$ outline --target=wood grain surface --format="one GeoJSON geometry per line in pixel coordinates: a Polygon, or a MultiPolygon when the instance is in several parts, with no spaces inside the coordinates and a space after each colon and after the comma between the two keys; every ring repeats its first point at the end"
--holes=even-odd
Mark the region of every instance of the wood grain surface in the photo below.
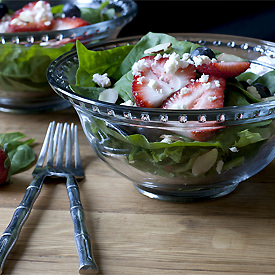
{"type": "MultiPolygon", "coordinates": [[[[204,202],[183,204],[164,202],[150,199],[137,192],[129,180],[123,178],[108,167],[96,155],[90,147],[80,126],[79,134],[81,157],[85,168],[86,178],[80,182],[80,192],[88,229],[92,237],[94,255],[100,270],[99,274],[110,275],[135,275],[224,274],[275,274],[275,165],[274,161],[260,173],[239,185],[233,193],[223,198],[204,202]]],[[[61,182],[45,183],[29,217],[22,229],[19,239],[5,262],[3,274],[37,274],[64,274],[69,275],[78,274],[78,258],[74,243],[73,230],[65,184],[61,182]]],[[[74,122],[80,125],[77,113],[71,108],[60,112],[32,115],[0,114],[0,132],[21,131],[36,140],[34,148],[37,155],[40,150],[48,124],[53,120],[60,122],[74,122]]],[[[15,209],[20,202],[28,185],[32,179],[31,174],[33,167],[22,173],[13,176],[11,184],[0,187],[0,234],[4,231],[10,220],[15,209]]]]}

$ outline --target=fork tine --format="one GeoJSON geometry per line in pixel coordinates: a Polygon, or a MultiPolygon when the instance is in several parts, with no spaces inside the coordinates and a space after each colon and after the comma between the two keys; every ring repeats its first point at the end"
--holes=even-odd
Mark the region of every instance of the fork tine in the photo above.
{"type": "Polygon", "coordinates": [[[75,125],[74,130],[74,141],[75,157],[75,168],[79,170],[82,170],[82,167],[80,154],[78,138],[77,129],[77,125],[75,125]]]}
{"type": "Polygon", "coordinates": [[[53,166],[54,150],[53,152],[54,146],[54,127],[51,128],[50,136],[50,140],[47,153],[47,166],[53,166]]]}
{"type": "Polygon", "coordinates": [[[64,142],[63,138],[64,128],[62,132],[62,129],[63,125],[61,122],[58,132],[57,148],[56,155],[56,165],[57,167],[62,166],[63,161],[64,149],[64,142]]]}
{"type": "Polygon", "coordinates": [[[65,167],[70,169],[71,167],[72,169],[72,143],[71,130],[69,124],[67,127],[67,131],[66,148],[66,154],[65,167]]]}
{"type": "Polygon", "coordinates": [[[46,134],[41,150],[36,164],[36,167],[42,167],[46,156],[47,150],[49,144],[51,132],[55,125],[55,123],[54,121],[49,124],[46,134]]]}
{"type": "Polygon", "coordinates": [[[54,135],[54,136],[53,140],[54,138],[53,149],[53,155],[56,151],[59,139],[60,132],[62,128],[62,123],[57,123],[56,128],[54,135]]]}

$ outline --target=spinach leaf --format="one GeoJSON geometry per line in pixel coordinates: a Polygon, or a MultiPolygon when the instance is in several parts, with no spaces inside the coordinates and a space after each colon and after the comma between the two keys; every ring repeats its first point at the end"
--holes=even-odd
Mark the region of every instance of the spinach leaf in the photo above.
{"type": "Polygon", "coordinates": [[[30,139],[23,141],[20,140],[24,138],[27,137],[23,134],[19,132],[14,132],[12,133],[4,133],[0,134],[0,145],[2,145],[10,160],[11,165],[9,173],[11,175],[18,173],[29,166],[35,159],[35,155],[31,147],[30,146],[34,141],[34,139],[30,139]]]}
{"type": "Polygon", "coordinates": [[[30,48],[23,45],[12,44],[6,44],[0,45],[0,49],[1,53],[0,58],[0,86],[7,91],[24,91],[28,92],[33,90],[38,91],[46,91],[50,89],[48,83],[46,76],[46,72],[47,68],[52,61],[62,54],[72,49],[74,45],[72,42],[57,48],[50,48],[38,45],[32,45],[30,48]]]}

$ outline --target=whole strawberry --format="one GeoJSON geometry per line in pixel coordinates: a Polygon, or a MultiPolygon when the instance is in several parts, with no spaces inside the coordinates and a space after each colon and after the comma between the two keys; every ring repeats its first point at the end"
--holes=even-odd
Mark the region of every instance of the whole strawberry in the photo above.
{"type": "Polygon", "coordinates": [[[4,184],[4,183],[9,181],[9,171],[11,164],[10,166],[10,161],[8,156],[5,152],[2,146],[0,144],[0,184],[4,184]]]}

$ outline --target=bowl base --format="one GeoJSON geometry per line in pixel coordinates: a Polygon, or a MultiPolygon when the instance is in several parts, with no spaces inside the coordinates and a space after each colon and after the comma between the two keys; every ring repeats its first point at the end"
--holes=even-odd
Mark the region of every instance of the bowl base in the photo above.
{"type": "Polygon", "coordinates": [[[187,190],[183,190],[171,191],[154,188],[147,187],[138,183],[134,183],[134,187],[142,194],[150,198],[164,201],[175,202],[192,202],[213,199],[222,197],[227,195],[235,190],[239,183],[238,181],[237,183],[233,183],[225,186],[220,186],[220,185],[215,188],[211,187],[212,188],[206,187],[200,187],[192,189],[187,190]]]}
{"type": "Polygon", "coordinates": [[[22,114],[28,114],[46,112],[56,111],[65,109],[70,107],[71,105],[69,102],[60,97],[56,96],[54,97],[50,98],[46,98],[30,101],[32,100],[23,100],[20,102],[13,100],[9,100],[2,98],[0,98],[0,111],[3,112],[22,114]]]}

